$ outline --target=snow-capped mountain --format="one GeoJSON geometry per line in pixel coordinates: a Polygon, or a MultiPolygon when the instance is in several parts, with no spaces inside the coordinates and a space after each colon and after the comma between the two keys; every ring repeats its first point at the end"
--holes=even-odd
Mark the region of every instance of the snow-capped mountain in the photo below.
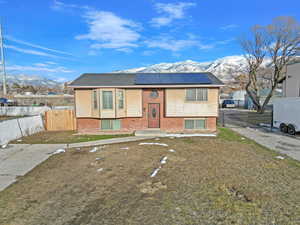
{"type": "MultiPolygon", "coordinates": [[[[7,80],[7,84],[9,85],[13,85],[11,84],[16,83],[20,85],[26,85],[39,86],[43,86],[52,88],[54,87],[61,86],[62,84],[61,82],[55,81],[41,76],[35,75],[31,75],[21,74],[15,75],[7,74],[6,78],[7,80]]],[[[2,82],[2,76],[0,82],[1,84],[2,82]]]]}
{"type": "MultiPolygon", "coordinates": [[[[131,69],[120,71],[115,72],[122,72],[131,73],[140,72],[144,73],[151,72],[211,72],[224,82],[227,82],[232,80],[234,76],[241,74],[247,70],[247,64],[246,59],[242,56],[228,56],[209,62],[198,62],[189,60],[180,62],[170,63],[163,63],[152,65],[148,67],[143,67],[131,69]]],[[[270,62],[266,61],[263,66],[265,66],[270,62]]]]}

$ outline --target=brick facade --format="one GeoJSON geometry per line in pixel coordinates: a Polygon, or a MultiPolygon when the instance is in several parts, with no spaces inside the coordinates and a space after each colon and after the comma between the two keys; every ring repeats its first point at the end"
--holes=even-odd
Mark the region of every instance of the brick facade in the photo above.
{"type": "MultiPolygon", "coordinates": [[[[184,118],[178,117],[165,117],[165,109],[164,104],[165,100],[164,89],[158,89],[158,98],[152,98],[150,94],[151,94],[152,89],[143,89],[142,99],[143,99],[142,111],[143,113],[142,117],[134,118],[120,118],[122,129],[118,132],[132,132],[138,130],[148,129],[148,107],[149,103],[160,103],[160,129],[164,131],[171,132],[199,132],[199,130],[193,131],[195,130],[184,130],[184,118]]],[[[100,128],[100,119],[94,118],[77,118],[77,127],[78,131],[83,132],[97,132],[101,131],[100,128]]],[[[206,121],[207,128],[201,132],[212,132],[216,131],[216,117],[205,117],[206,121]]],[[[204,118],[202,117],[192,117],[195,118],[204,118]]]]}

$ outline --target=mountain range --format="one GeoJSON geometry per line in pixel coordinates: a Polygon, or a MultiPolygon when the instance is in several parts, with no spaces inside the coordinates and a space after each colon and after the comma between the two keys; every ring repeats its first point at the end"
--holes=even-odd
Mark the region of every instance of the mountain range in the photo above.
{"type": "MultiPolygon", "coordinates": [[[[172,63],[162,63],[151,65],[146,67],[142,67],[125,70],[113,71],[116,72],[123,72],[127,73],[146,72],[150,73],[151,72],[211,72],[224,82],[230,82],[234,76],[238,75],[246,71],[247,67],[247,63],[245,57],[238,55],[236,56],[229,56],[217,59],[217,60],[206,62],[198,62],[190,60],[172,63]]],[[[40,76],[35,75],[33,76],[23,74],[19,75],[7,75],[7,80],[8,84],[16,83],[24,85],[42,86],[55,87],[62,84],[60,82],[56,81],[40,76]]],[[[266,66],[270,62],[266,61],[263,66],[266,66]]],[[[97,72],[102,72],[100,71],[94,71],[97,72]]]]}
{"type": "MultiPolygon", "coordinates": [[[[138,72],[144,73],[159,72],[210,72],[217,76],[221,80],[224,82],[228,82],[232,80],[236,76],[243,73],[247,70],[247,64],[246,59],[242,56],[228,56],[226,57],[220,58],[216,60],[207,62],[199,62],[188,60],[180,62],[170,63],[162,63],[156,64],[146,67],[134,68],[132,69],[116,71],[117,72],[135,73],[138,72]]],[[[266,65],[268,62],[263,63],[266,65]]]]}

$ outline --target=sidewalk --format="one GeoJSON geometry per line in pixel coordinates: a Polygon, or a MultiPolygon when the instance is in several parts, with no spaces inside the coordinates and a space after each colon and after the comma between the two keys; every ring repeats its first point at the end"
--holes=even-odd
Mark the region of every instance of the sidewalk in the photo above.
{"type": "Polygon", "coordinates": [[[132,137],[117,138],[95,141],[70,144],[10,144],[6,149],[0,149],[0,191],[4,190],[7,187],[16,181],[18,176],[23,176],[34,168],[41,163],[48,159],[55,150],[62,148],[85,147],[99,145],[112,144],[150,139],[154,137],[140,137],[130,136],[132,137]]]}
{"type": "Polygon", "coordinates": [[[276,151],[280,153],[288,155],[288,156],[297,160],[300,161],[300,140],[295,138],[268,131],[264,129],[242,128],[230,128],[234,131],[248,138],[253,140],[258,143],[268,148],[276,151]]]}

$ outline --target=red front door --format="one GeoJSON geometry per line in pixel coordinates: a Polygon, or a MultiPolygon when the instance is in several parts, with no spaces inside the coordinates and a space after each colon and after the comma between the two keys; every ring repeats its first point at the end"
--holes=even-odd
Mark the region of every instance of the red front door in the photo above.
{"type": "Polygon", "coordinates": [[[160,104],[156,103],[150,103],[148,106],[148,127],[151,128],[159,128],[160,126],[160,104]]]}

